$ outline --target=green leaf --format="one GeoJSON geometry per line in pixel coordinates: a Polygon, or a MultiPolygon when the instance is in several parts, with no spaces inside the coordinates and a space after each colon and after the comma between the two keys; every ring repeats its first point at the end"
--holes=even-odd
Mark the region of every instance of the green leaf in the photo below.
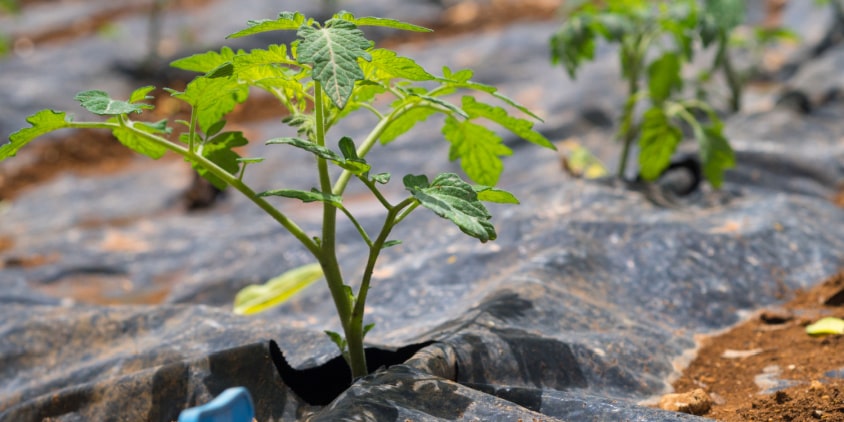
{"type": "Polygon", "coordinates": [[[227,122],[226,120],[219,120],[219,121],[211,125],[207,128],[206,127],[205,132],[206,136],[213,136],[217,134],[223,129],[227,122]]]}
{"type": "Polygon", "coordinates": [[[338,143],[338,145],[344,158],[348,160],[361,160],[358,156],[356,148],[354,142],[351,138],[347,137],[342,137],[338,143]]]}
{"type": "Polygon", "coordinates": [[[825,317],[805,327],[807,334],[814,336],[831,335],[839,335],[844,334],[844,320],[834,317],[825,317]]]}
{"type": "Polygon", "coordinates": [[[281,12],[278,18],[273,20],[266,19],[258,20],[251,20],[247,22],[247,28],[228,35],[226,38],[238,38],[263,32],[279,30],[294,30],[298,29],[304,24],[310,25],[311,21],[306,19],[305,16],[298,12],[281,12]]]}
{"type": "Polygon", "coordinates": [[[681,130],[671,124],[663,109],[655,107],[646,111],[643,116],[641,134],[639,142],[640,148],[639,159],[640,173],[643,179],[649,181],[656,180],[670,163],[671,158],[682,138],[681,130]]]}
{"type": "MultiPolygon", "coordinates": [[[[291,79],[290,74],[292,71],[281,66],[282,65],[294,65],[299,66],[297,62],[289,56],[286,45],[270,45],[266,50],[262,49],[253,49],[248,53],[242,52],[234,57],[232,61],[235,68],[235,72],[238,78],[254,81],[258,81],[264,79],[291,79]]],[[[297,80],[297,85],[301,85],[297,80]]]]}
{"type": "Polygon", "coordinates": [[[402,241],[398,240],[391,240],[384,243],[382,249],[385,249],[394,246],[396,246],[402,243],[402,241]]]}
{"type": "Polygon", "coordinates": [[[703,127],[703,137],[697,136],[699,145],[700,153],[703,164],[703,171],[706,178],[713,186],[717,188],[721,186],[723,182],[723,175],[726,170],[735,166],[735,158],[734,153],[727,140],[722,134],[723,125],[719,120],[707,126],[703,127]]]}
{"type": "Polygon", "coordinates": [[[451,173],[439,174],[429,185],[427,177],[410,175],[405,176],[403,180],[405,186],[419,203],[441,217],[449,220],[456,224],[461,231],[484,242],[495,239],[497,235],[493,226],[489,221],[491,216],[478,197],[472,186],[460,179],[458,175],[451,173]]]}
{"type": "Polygon", "coordinates": [[[346,104],[353,90],[355,81],[365,79],[357,59],[371,60],[371,56],[365,51],[370,47],[371,43],[353,23],[340,19],[330,19],[323,28],[316,28],[308,26],[301,27],[297,33],[300,40],[298,51],[298,60],[304,64],[309,64],[313,66],[312,77],[321,84],[326,94],[337,108],[342,109],[346,104]]]}
{"type": "Polygon", "coordinates": [[[417,32],[432,32],[431,29],[416,25],[392,19],[376,17],[366,17],[356,18],[350,12],[342,11],[335,15],[334,18],[341,19],[351,22],[358,26],[370,26],[385,27],[395,29],[417,32]]]}
{"type": "MultiPolygon", "coordinates": [[[[121,126],[113,129],[114,136],[125,146],[136,152],[140,153],[154,159],[160,159],[167,151],[166,147],[135,132],[125,127],[121,126]]],[[[139,124],[135,123],[134,128],[140,131],[152,134],[161,132],[155,126],[151,126],[147,124],[139,124]]],[[[116,117],[109,119],[110,123],[117,123],[118,121],[116,117]]]]}
{"type": "Polygon", "coordinates": [[[438,113],[435,109],[424,107],[419,107],[408,110],[390,123],[382,133],[379,139],[382,144],[390,143],[414,127],[418,123],[426,120],[432,115],[438,113]]]}
{"type": "Polygon", "coordinates": [[[500,137],[494,132],[484,127],[468,121],[460,121],[448,116],[442,129],[443,136],[451,143],[449,154],[449,160],[460,159],[461,167],[472,180],[482,185],[495,186],[503,170],[503,163],[500,157],[512,155],[512,150],[505,145],[500,137]]]}
{"type": "Polygon", "coordinates": [[[167,127],[168,119],[163,119],[157,122],[151,122],[137,121],[133,123],[136,126],[141,126],[145,128],[148,132],[153,133],[171,134],[172,128],[167,127]]]}
{"type": "Polygon", "coordinates": [[[391,174],[389,173],[379,173],[371,176],[371,180],[377,183],[382,184],[388,184],[391,178],[391,174]]]}
{"type": "Polygon", "coordinates": [[[740,25],[744,22],[745,18],[746,0],[708,0],[704,2],[704,15],[708,15],[712,17],[712,21],[717,24],[721,31],[728,32],[740,25]]]}
{"type": "Polygon", "coordinates": [[[342,199],[340,196],[321,192],[315,188],[310,191],[306,191],[287,189],[272,190],[259,193],[258,196],[264,197],[273,196],[277,196],[295,199],[298,199],[305,203],[316,202],[321,202],[328,203],[338,208],[342,208],[342,199]]]}
{"type": "Polygon", "coordinates": [[[205,76],[208,78],[228,78],[234,74],[234,66],[231,62],[227,62],[215,68],[208,72],[205,76]]]}
{"type": "Polygon", "coordinates": [[[583,62],[594,60],[595,50],[595,33],[588,20],[581,16],[571,16],[550,39],[551,60],[553,64],[562,64],[571,78],[574,79],[578,69],[583,62]]]}
{"type": "Polygon", "coordinates": [[[241,84],[238,80],[231,78],[210,78],[202,76],[196,78],[188,84],[184,92],[170,91],[172,96],[182,100],[193,106],[200,128],[206,130],[218,122],[227,114],[233,110],[236,105],[245,101],[248,96],[248,85],[241,84]]]}
{"type": "Polygon", "coordinates": [[[509,131],[527,141],[549,149],[556,150],[556,147],[544,136],[533,129],[533,123],[527,120],[514,117],[508,114],[504,108],[493,106],[479,102],[473,97],[464,95],[462,103],[462,108],[471,118],[480,117],[490,120],[509,130],[509,131]]]}
{"type": "Polygon", "coordinates": [[[139,114],[145,109],[152,109],[153,106],[146,104],[134,104],[129,102],[111,99],[106,92],[98,90],[82,91],[73,98],[80,102],[83,107],[94,114],[103,115],[121,115],[134,112],[139,114]]]}
{"type": "Polygon", "coordinates": [[[668,52],[661,57],[650,64],[648,68],[648,84],[650,97],[654,104],[660,104],[670,97],[672,92],[682,87],[682,80],[680,58],[676,53],[668,52]]]}
{"type": "Polygon", "coordinates": [[[478,199],[481,201],[497,203],[516,204],[520,203],[518,199],[511,193],[507,191],[489,186],[476,185],[472,187],[478,195],[478,199]]]}
{"type": "Polygon", "coordinates": [[[364,64],[364,69],[371,79],[380,80],[387,80],[395,78],[400,78],[413,81],[425,81],[434,80],[437,78],[429,73],[421,66],[411,59],[405,57],[399,56],[393,51],[385,49],[375,49],[370,52],[371,58],[368,64],[364,64]]]}
{"type": "Polygon", "coordinates": [[[28,117],[26,121],[32,125],[32,127],[21,129],[11,134],[9,140],[11,141],[0,146],[0,160],[15,156],[20,149],[27,144],[38,137],[53,131],[71,126],[72,120],[65,112],[60,112],[52,110],[42,110],[28,117]]]}
{"type": "Polygon", "coordinates": [[[347,349],[347,342],[345,338],[341,335],[335,332],[326,330],[324,332],[330,339],[338,348],[346,361],[348,363],[350,359],[347,349]]]}
{"type": "Polygon", "coordinates": [[[362,330],[363,332],[363,337],[365,337],[368,332],[372,330],[375,326],[375,323],[371,323],[365,325],[362,330]]]}
{"type": "MultiPolygon", "coordinates": [[[[241,132],[223,132],[203,143],[201,147],[201,153],[204,157],[213,162],[218,166],[233,175],[237,174],[238,170],[240,169],[239,154],[232,150],[232,148],[247,145],[248,141],[241,132]]],[[[210,182],[216,187],[221,190],[226,188],[228,184],[224,181],[208,171],[203,167],[194,164],[194,167],[199,174],[210,182]]]]}
{"type": "Polygon", "coordinates": [[[323,277],[323,273],[319,264],[314,263],[291,269],[261,285],[250,285],[243,288],[236,294],[234,302],[234,313],[240,315],[249,315],[259,313],[286,302],[294,295],[323,277]]]}
{"type": "Polygon", "coordinates": [[[333,162],[342,168],[350,171],[356,175],[362,174],[370,170],[371,166],[361,159],[345,159],[335,152],[327,148],[304,139],[287,137],[275,138],[267,141],[266,145],[279,144],[287,144],[311,152],[319,157],[333,162]]]}
{"type": "Polygon", "coordinates": [[[156,88],[153,86],[145,86],[135,90],[130,96],[129,103],[135,103],[139,101],[153,99],[153,97],[146,95],[156,88]]]}
{"type": "Polygon", "coordinates": [[[211,51],[193,55],[171,62],[170,66],[180,69],[202,73],[204,74],[232,60],[235,56],[235,52],[230,47],[222,47],[221,52],[211,51]]]}

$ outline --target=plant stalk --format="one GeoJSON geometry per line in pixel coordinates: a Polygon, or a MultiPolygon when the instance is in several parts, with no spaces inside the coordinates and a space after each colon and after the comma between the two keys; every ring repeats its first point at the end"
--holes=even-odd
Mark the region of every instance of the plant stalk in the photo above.
{"type": "Polygon", "coordinates": [[[628,98],[626,102],[622,117],[621,135],[623,144],[623,148],[617,173],[618,179],[624,179],[626,173],[631,144],[636,137],[636,131],[633,122],[639,82],[639,77],[640,57],[635,57],[636,53],[627,52],[626,60],[630,60],[631,65],[629,69],[628,80],[628,98]]]}
{"type": "MultiPolygon", "coordinates": [[[[356,327],[351,323],[353,298],[351,298],[345,285],[336,255],[336,223],[337,209],[327,202],[323,202],[323,228],[320,246],[321,251],[318,258],[337,310],[347,343],[348,353],[348,362],[353,380],[368,374],[363,343],[363,334],[362,327],[356,327]]],[[[320,82],[315,82],[314,95],[314,111],[316,118],[316,144],[325,147],[325,121],[322,89],[320,82]]],[[[317,156],[317,163],[319,174],[321,191],[331,193],[332,189],[327,160],[317,156]]]]}

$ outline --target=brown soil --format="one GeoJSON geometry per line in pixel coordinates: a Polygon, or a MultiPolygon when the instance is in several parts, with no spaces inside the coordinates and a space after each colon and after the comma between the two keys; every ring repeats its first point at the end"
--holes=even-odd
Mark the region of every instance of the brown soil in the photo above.
{"type": "Polygon", "coordinates": [[[713,397],[714,405],[704,416],[723,421],[844,421],[844,377],[832,377],[830,372],[844,369],[844,336],[836,335],[813,337],[806,333],[805,326],[824,316],[844,317],[844,271],[811,290],[798,293],[792,301],[781,307],[763,311],[727,332],[703,339],[698,355],[681,377],[673,384],[676,392],[687,392],[701,387],[713,397]]]}
{"type": "Polygon", "coordinates": [[[384,42],[383,46],[391,48],[399,44],[429,42],[433,39],[451,37],[472,32],[480,32],[498,29],[517,22],[532,21],[542,21],[556,18],[558,10],[564,2],[563,0],[469,0],[459,2],[444,10],[440,17],[434,22],[418,22],[419,25],[432,29],[434,33],[425,33],[403,32],[384,42]]]}

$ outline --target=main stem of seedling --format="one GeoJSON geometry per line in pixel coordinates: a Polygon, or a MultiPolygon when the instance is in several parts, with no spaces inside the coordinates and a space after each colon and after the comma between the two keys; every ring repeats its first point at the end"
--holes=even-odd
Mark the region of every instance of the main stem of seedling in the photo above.
{"type": "Polygon", "coordinates": [[[640,59],[633,54],[626,54],[627,58],[630,62],[628,78],[628,98],[623,112],[622,121],[622,137],[623,147],[617,177],[621,179],[625,177],[630,148],[636,136],[636,130],[633,124],[636,101],[636,95],[638,91],[639,65],[638,60],[640,59]]]}
{"type": "MultiPolygon", "coordinates": [[[[364,376],[368,374],[363,343],[363,335],[362,318],[358,319],[352,318],[352,311],[354,299],[344,282],[336,255],[336,224],[337,208],[327,202],[323,202],[323,224],[322,237],[320,241],[318,259],[340,318],[347,344],[348,356],[348,362],[354,379],[364,376]]],[[[314,110],[316,122],[316,144],[325,147],[325,121],[322,90],[319,82],[315,82],[314,101],[314,110]]],[[[327,161],[319,156],[317,162],[321,192],[332,193],[332,186],[327,161]]]]}

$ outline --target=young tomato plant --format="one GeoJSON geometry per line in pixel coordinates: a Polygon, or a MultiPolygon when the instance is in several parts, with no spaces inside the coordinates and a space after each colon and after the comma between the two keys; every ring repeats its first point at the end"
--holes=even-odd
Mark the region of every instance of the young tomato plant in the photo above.
{"type": "Polygon", "coordinates": [[[443,68],[443,76],[435,76],[413,61],[390,50],[376,48],[359,27],[378,26],[411,31],[429,31],[424,28],[392,19],[360,17],[342,11],[321,24],[298,13],[282,12],[277,19],[250,21],[247,28],[230,35],[231,39],[276,30],[297,30],[297,40],[289,45],[271,45],[264,49],[236,52],[228,48],[190,56],[171,63],[175,67],[201,73],[181,91],[169,90],[172,96],[192,106],[190,120],[174,122],[185,127],[182,136],[173,135],[167,121],[151,123],[130,119],[131,114],[153,108],[146,102],[153,87],[139,88],[126,101],[113,99],[103,91],[85,91],[75,97],[86,110],[108,118],[104,121],[75,122],[64,112],[43,110],[28,118],[30,126],[11,135],[9,143],[0,147],[0,158],[8,158],[36,137],[61,128],[101,128],[111,130],[116,138],[131,149],[157,159],[169,151],[181,156],[218,188],[233,187],[284,227],[314,256],[327,282],[344,334],[328,333],[347,361],[355,378],[368,374],[362,340],[372,325],[364,325],[365,303],[377,258],[383,249],[400,243],[390,238],[391,231],[420,205],[457,225],[460,230],[484,243],[497,237],[487,208],[480,202],[519,203],[512,194],[494,187],[503,169],[502,158],[512,153],[498,134],[483,124],[495,124],[530,142],[553,150],[553,144],[533,128],[533,121],[511,115],[507,110],[517,109],[534,119],[539,118],[490,86],[471,81],[472,71],[443,68]],[[251,88],[266,90],[287,109],[286,123],[296,129],[299,136],[272,138],[266,144],[299,148],[312,154],[319,185],[308,190],[286,188],[260,192],[253,190],[243,178],[247,166],[260,166],[261,158],[242,158],[232,149],[249,143],[241,132],[224,131],[226,114],[247,99],[251,88]],[[457,160],[474,185],[453,173],[440,174],[431,179],[424,175],[405,175],[402,180],[408,195],[395,203],[382,194],[381,187],[392,179],[389,173],[375,173],[365,157],[377,143],[390,143],[433,114],[444,114],[442,134],[450,144],[449,160],[457,160]],[[356,291],[344,280],[336,253],[336,234],[338,211],[347,217],[368,249],[368,257],[356,291]],[[343,193],[352,178],[363,184],[386,210],[379,233],[368,233],[343,202],[343,193]],[[322,203],[322,225],[320,234],[311,236],[279,209],[266,200],[272,196],[322,203]],[[378,120],[366,137],[356,142],[349,137],[328,136],[330,129],[354,111],[370,113],[378,120]],[[505,104],[492,105],[465,94],[455,105],[452,93],[471,90],[505,104]],[[376,99],[386,96],[393,99],[385,105],[376,99]],[[328,166],[340,167],[333,174],[328,166]]]}
{"type": "MultiPolygon", "coordinates": [[[[624,106],[618,135],[623,144],[617,177],[625,177],[630,149],[634,140],[638,139],[640,176],[646,180],[655,180],[669,164],[672,156],[683,137],[682,124],[686,124],[697,140],[705,176],[715,188],[721,186],[724,171],[734,165],[734,154],[722,131],[724,125],[711,106],[702,100],[682,98],[683,79],[682,70],[684,64],[692,60],[695,42],[726,44],[728,31],[737,24],[733,20],[721,19],[742,2],[735,0],[708,0],[704,9],[699,8],[696,0],[669,1],[631,0],[608,0],[602,8],[590,3],[578,5],[551,39],[552,62],[562,64],[573,79],[581,64],[594,58],[596,42],[601,38],[618,45],[622,75],[627,83],[627,98],[624,106]],[[649,107],[637,118],[636,105],[646,100],[649,107]]],[[[725,54],[719,54],[716,60],[719,67],[731,72],[725,54]]]]}

